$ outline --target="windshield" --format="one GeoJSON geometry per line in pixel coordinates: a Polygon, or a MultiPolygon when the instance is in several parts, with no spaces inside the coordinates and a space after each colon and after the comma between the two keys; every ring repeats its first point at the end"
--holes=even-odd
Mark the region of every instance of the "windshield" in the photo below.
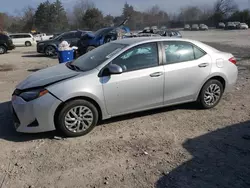
{"type": "Polygon", "coordinates": [[[101,29],[97,31],[93,34],[95,34],[95,36],[102,35],[102,34],[108,32],[106,31],[111,31],[114,29],[112,28],[104,28],[102,29],[101,29]]]}
{"type": "Polygon", "coordinates": [[[95,68],[101,64],[108,59],[112,57],[126,47],[128,45],[116,43],[107,43],[103,45],[83,55],[71,63],[73,66],[77,66],[81,71],[86,71],[91,70],[95,68]]]}
{"type": "Polygon", "coordinates": [[[63,33],[58,35],[54,37],[52,37],[56,40],[57,40],[62,37],[65,33],[63,33]]]}

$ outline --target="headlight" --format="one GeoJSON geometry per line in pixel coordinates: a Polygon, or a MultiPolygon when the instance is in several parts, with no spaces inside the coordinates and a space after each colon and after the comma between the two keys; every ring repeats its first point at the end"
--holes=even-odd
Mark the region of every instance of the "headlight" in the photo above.
{"type": "Polygon", "coordinates": [[[36,90],[33,90],[24,92],[19,95],[20,97],[24,99],[24,100],[28,102],[29,101],[33,100],[42,96],[48,93],[49,92],[45,89],[40,89],[36,90]]]}
{"type": "Polygon", "coordinates": [[[39,47],[40,46],[44,45],[44,43],[38,43],[39,47]]]}

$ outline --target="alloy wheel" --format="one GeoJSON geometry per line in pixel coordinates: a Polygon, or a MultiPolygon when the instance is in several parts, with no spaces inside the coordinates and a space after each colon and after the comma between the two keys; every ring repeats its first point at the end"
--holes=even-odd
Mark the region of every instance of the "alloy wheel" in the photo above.
{"type": "Polygon", "coordinates": [[[204,101],[208,106],[212,106],[217,103],[221,96],[221,91],[220,87],[216,84],[211,84],[206,90],[204,94],[204,101]]]}
{"type": "Polygon", "coordinates": [[[92,124],[94,119],[93,112],[86,106],[77,106],[72,108],[66,113],[65,120],[65,125],[68,130],[72,132],[77,133],[82,132],[88,129],[92,124]]]}

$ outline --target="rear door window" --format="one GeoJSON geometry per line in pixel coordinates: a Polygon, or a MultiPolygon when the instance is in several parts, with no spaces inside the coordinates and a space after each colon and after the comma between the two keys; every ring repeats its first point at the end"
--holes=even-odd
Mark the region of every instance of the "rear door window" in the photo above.
{"type": "Polygon", "coordinates": [[[178,41],[170,41],[168,42],[164,42],[164,49],[165,51],[167,64],[179,63],[182,62],[195,60],[194,52],[193,47],[194,46],[190,43],[178,41]]]}

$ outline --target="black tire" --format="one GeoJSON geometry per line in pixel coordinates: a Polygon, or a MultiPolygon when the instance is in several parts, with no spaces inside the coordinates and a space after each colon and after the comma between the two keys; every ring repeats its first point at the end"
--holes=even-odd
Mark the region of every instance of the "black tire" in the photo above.
{"type": "MultiPolygon", "coordinates": [[[[97,125],[99,116],[97,108],[90,102],[85,100],[81,100],[79,99],[77,100],[73,100],[66,103],[63,106],[60,110],[57,117],[56,117],[55,121],[57,129],[62,132],[65,136],[70,137],[74,137],[86,135],[88,133],[97,125]],[[67,129],[66,120],[66,116],[75,106],[76,108],[81,107],[85,107],[92,112],[92,116],[93,118],[92,123],[84,130],[79,131],[81,132],[74,132],[68,128],[67,129]]],[[[78,120],[76,121],[80,121],[82,120],[78,120]]],[[[82,124],[81,127],[83,128],[82,124]]],[[[73,121],[75,121],[74,119],[73,121]]]]}
{"type": "Polygon", "coordinates": [[[3,54],[7,52],[7,48],[5,46],[1,45],[0,48],[0,54],[3,54]]]}
{"type": "Polygon", "coordinates": [[[45,52],[46,56],[47,56],[51,57],[56,55],[56,48],[53,46],[50,45],[45,48],[45,52]]]}
{"type": "Polygon", "coordinates": [[[91,46],[90,45],[87,49],[87,52],[91,51],[97,47],[91,46]]]}
{"type": "MultiPolygon", "coordinates": [[[[198,98],[198,102],[200,103],[201,107],[205,109],[209,109],[214,107],[219,103],[224,91],[224,89],[222,83],[219,81],[214,79],[210,79],[212,80],[207,81],[202,88],[198,98]],[[208,90],[212,88],[214,88],[216,94],[211,95],[209,97],[208,91],[208,90]],[[213,100],[215,101],[210,103],[212,104],[207,104],[210,102],[205,100],[205,99],[207,95],[207,100],[210,97],[211,100],[215,99],[213,100]],[[221,94],[218,94],[218,90],[219,92],[221,94]],[[213,97],[216,96],[218,97],[213,97]],[[218,89],[215,89],[216,88],[218,89]]],[[[211,93],[213,93],[212,91],[211,93]]]]}
{"type": "Polygon", "coordinates": [[[30,41],[26,41],[25,43],[25,47],[26,45],[27,47],[32,45],[30,41]]]}

